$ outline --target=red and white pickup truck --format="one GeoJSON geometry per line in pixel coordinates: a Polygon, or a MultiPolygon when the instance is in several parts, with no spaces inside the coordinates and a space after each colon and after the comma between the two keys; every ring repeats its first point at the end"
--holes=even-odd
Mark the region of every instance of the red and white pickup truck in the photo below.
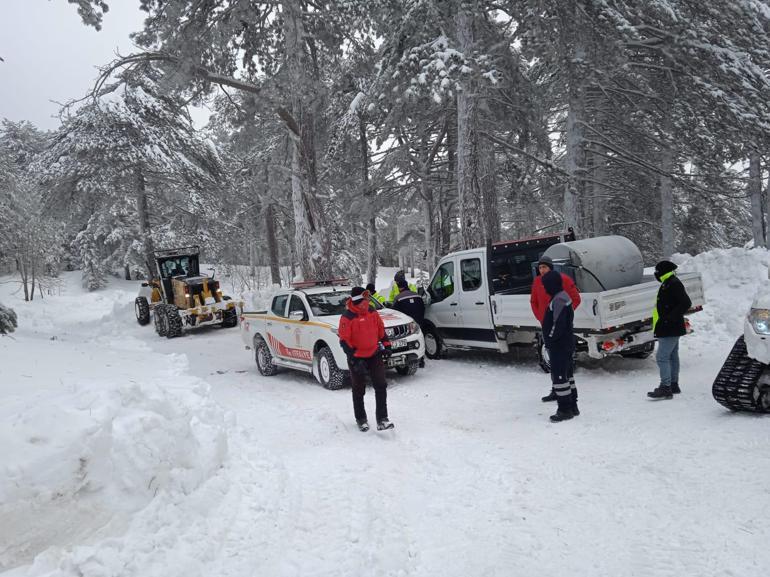
{"type": "MultiPolygon", "coordinates": [[[[247,349],[254,349],[257,369],[263,376],[273,376],[282,367],[309,372],[327,389],[337,389],[347,385],[349,379],[347,358],[339,343],[338,326],[352,287],[346,284],[341,285],[331,281],[296,283],[293,288],[275,294],[269,311],[243,312],[241,316],[241,335],[247,349]]],[[[422,363],[425,349],[423,337],[419,325],[406,315],[397,311],[385,308],[373,298],[369,301],[382,317],[390,344],[383,353],[386,366],[394,368],[400,375],[414,375],[422,363]]]]}

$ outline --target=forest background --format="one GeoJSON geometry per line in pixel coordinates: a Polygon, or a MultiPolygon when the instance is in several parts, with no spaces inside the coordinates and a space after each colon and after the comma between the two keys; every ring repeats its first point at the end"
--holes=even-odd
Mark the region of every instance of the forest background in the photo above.
{"type": "MultiPolygon", "coordinates": [[[[27,300],[43,294],[63,269],[81,269],[86,287],[100,289],[111,274],[139,280],[149,274],[154,249],[195,244],[203,246],[205,259],[244,271],[244,282],[259,285],[284,284],[291,278],[347,277],[373,281],[378,266],[416,267],[428,272],[447,251],[572,228],[580,238],[606,234],[623,234],[638,244],[648,262],[670,254],[746,244],[767,246],[770,111],[770,5],[761,0],[588,0],[573,2],[550,0],[136,0],[145,14],[144,28],[131,36],[138,50],[105,63],[90,93],[63,106],[61,127],[46,132],[25,121],[0,123],[0,271],[17,272],[27,300]],[[205,102],[213,111],[205,128],[195,129],[189,108],[205,102]]],[[[110,3],[102,0],[69,0],[87,26],[100,28],[110,3]]]]}

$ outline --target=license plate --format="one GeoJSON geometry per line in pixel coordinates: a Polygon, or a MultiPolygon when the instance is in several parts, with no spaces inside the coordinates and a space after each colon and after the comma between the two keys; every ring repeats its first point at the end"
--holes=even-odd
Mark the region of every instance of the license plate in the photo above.
{"type": "Polygon", "coordinates": [[[408,347],[408,341],[405,339],[399,339],[401,340],[392,341],[391,344],[391,349],[393,350],[397,350],[408,347]]]}

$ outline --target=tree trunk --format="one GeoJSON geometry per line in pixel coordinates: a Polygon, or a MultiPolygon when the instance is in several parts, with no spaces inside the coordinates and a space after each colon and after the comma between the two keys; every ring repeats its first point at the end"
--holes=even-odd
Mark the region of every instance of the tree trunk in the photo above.
{"type": "Polygon", "coordinates": [[[572,227],[577,235],[579,231],[579,196],[580,182],[581,154],[583,142],[582,127],[580,123],[582,119],[582,98],[578,87],[570,87],[569,108],[566,124],[566,145],[565,168],[568,175],[564,191],[564,229],[572,227]]]}
{"type": "Polygon", "coordinates": [[[33,259],[30,266],[31,272],[31,284],[30,297],[30,301],[33,301],[35,292],[36,284],[35,263],[33,259]]]}
{"type": "Polygon", "coordinates": [[[669,176],[673,169],[674,163],[674,152],[672,148],[666,147],[661,152],[660,166],[663,173],[660,177],[659,181],[661,210],[661,245],[663,256],[668,257],[675,252],[674,229],[674,225],[673,221],[674,211],[672,179],[669,176]]]}
{"type": "Polygon", "coordinates": [[[332,254],[331,240],[322,209],[317,196],[317,184],[313,116],[305,100],[316,91],[316,82],[308,69],[305,51],[305,34],[300,3],[295,0],[283,0],[283,12],[286,62],[292,87],[290,115],[283,111],[283,118],[290,132],[292,143],[292,175],[291,180],[292,198],[295,226],[295,245],[298,263],[304,279],[332,278],[332,254]]]}
{"type": "Polygon", "coordinates": [[[278,246],[275,228],[275,216],[272,202],[268,200],[265,210],[266,232],[268,252],[268,256],[271,275],[271,281],[273,285],[281,285],[280,270],[278,252],[278,246]]]}
{"type": "Polygon", "coordinates": [[[433,160],[444,135],[445,130],[438,136],[432,151],[428,139],[427,129],[422,144],[420,163],[420,195],[422,199],[422,214],[424,230],[424,242],[423,246],[424,258],[420,260],[422,268],[430,274],[435,263],[435,250],[434,211],[434,193],[430,181],[431,164],[433,160]]]}
{"type": "Polygon", "coordinates": [[[607,209],[608,205],[607,198],[611,194],[609,189],[601,183],[607,183],[608,172],[607,169],[607,162],[605,158],[595,152],[592,154],[593,174],[592,176],[595,181],[591,187],[592,192],[591,205],[591,226],[593,236],[601,236],[607,234],[607,209]]]}
{"type": "Polygon", "coordinates": [[[456,178],[457,174],[457,124],[455,118],[450,118],[448,123],[447,138],[447,185],[440,191],[441,197],[438,201],[439,233],[437,240],[438,251],[437,259],[449,252],[451,247],[451,237],[452,231],[451,220],[453,209],[453,202],[456,198],[457,190],[456,178]]]}
{"type": "MultiPolygon", "coordinates": [[[[479,167],[475,163],[474,137],[476,94],[473,80],[467,73],[461,80],[457,95],[457,184],[460,220],[461,248],[466,249],[474,247],[479,236],[480,223],[476,219],[473,184],[475,170],[479,167]]],[[[473,49],[473,17],[462,3],[456,16],[456,33],[460,50],[465,54],[470,55],[473,49]]]]}
{"type": "Polygon", "coordinates": [[[24,291],[24,298],[25,302],[30,300],[29,296],[28,277],[23,257],[16,257],[17,269],[19,272],[23,287],[24,291]]]}
{"type": "Polygon", "coordinates": [[[754,247],[764,247],[765,243],[762,199],[761,160],[758,151],[752,151],[750,155],[749,164],[749,190],[751,205],[752,231],[754,247]]]}
{"type": "Polygon", "coordinates": [[[572,8],[572,25],[573,49],[572,56],[568,64],[568,110],[565,131],[565,170],[568,176],[564,190],[564,229],[572,227],[577,235],[579,231],[580,197],[581,181],[583,177],[583,150],[584,146],[583,125],[585,118],[585,92],[584,81],[586,66],[586,50],[581,13],[582,8],[576,4],[572,8]]]}
{"type": "Polygon", "coordinates": [[[146,182],[143,171],[141,166],[137,166],[136,171],[137,212],[144,254],[145,263],[148,273],[148,279],[152,278],[156,275],[155,267],[154,250],[148,205],[148,200],[146,190],[146,182]]]}
{"type": "MultiPolygon", "coordinates": [[[[486,240],[499,236],[499,220],[497,214],[497,200],[495,188],[495,173],[494,152],[490,140],[480,138],[480,123],[482,115],[482,95],[485,90],[481,82],[472,73],[462,76],[457,94],[457,185],[460,216],[461,248],[466,249],[484,245],[486,240]]],[[[469,59],[475,50],[476,15],[475,3],[462,2],[455,18],[456,31],[459,48],[469,59]]]]}
{"type": "Polygon", "coordinates": [[[364,197],[369,215],[367,233],[367,260],[366,283],[376,283],[378,264],[378,252],[377,239],[376,216],[374,204],[374,195],[369,182],[369,155],[366,122],[363,115],[359,115],[359,136],[361,153],[362,183],[362,196],[364,197]]]}
{"type": "Polygon", "coordinates": [[[495,241],[500,239],[500,221],[497,198],[496,179],[496,163],[494,145],[488,140],[477,137],[480,145],[479,151],[480,161],[479,167],[481,171],[478,180],[479,193],[481,200],[480,211],[483,223],[483,234],[480,240],[485,246],[487,241],[495,241]]]}
{"type": "Polygon", "coordinates": [[[435,265],[435,236],[433,224],[434,223],[432,190],[428,187],[426,181],[420,184],[423,188],[423,219],[425,232],[424,245],[425,257],[423,266],[426,272],[430,273],[435,265]]]}

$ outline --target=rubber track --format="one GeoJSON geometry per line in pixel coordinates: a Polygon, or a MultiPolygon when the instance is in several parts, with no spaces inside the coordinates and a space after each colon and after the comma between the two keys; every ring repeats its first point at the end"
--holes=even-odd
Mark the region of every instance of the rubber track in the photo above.
{"type": "Polygon", "coordinates": [[[763,364],[749,357],[743,336],[739,336],[716,378],[712,387],[712,393],[716,401],[731,410],[754,411],[760,411],[753,397],[754,389],[765,367],[763,364]]]}

